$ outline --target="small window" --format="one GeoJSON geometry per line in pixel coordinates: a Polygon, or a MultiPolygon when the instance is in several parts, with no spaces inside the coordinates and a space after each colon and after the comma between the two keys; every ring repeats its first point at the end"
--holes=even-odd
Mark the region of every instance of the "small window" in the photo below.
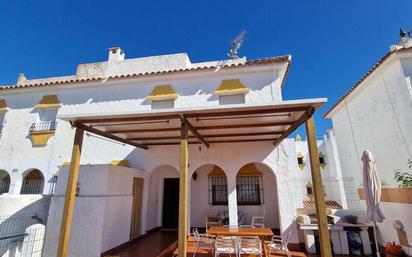
{"type": "Polygon", "coordinates": [[[319,163],[322,164],[326,164],[325,161],[324,157],[322,156],[320,156],[319,159],[319,163]]]}
{"type": "Polygon", "coordinates": [[[263,193],[262,176],[237,176],[236,180],[237,198],[237,205],[259,205],[263,204],[263,193]]]}
{"type": "Polygon", "coordinates": [[[303,159],[303,157],[298,157],[297,160],[298,164],[304,164],[303,159]]]}
{"type": "Polygon", "coordinates": [[[222,176],[218,176],[214,177],[209,177],[209,204],[214,205],[227,205],[228,203],[228,198],[227,181],[226,177],[222,176]]]}

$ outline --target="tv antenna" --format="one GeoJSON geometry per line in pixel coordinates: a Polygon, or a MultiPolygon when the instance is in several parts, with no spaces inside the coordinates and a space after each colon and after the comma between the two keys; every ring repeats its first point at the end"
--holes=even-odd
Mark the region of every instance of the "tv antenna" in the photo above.
{"type": "Polygon", "coordinates": [[[246,32],[244,29],[237,37],[230,42],[231,48],[228,54],[227,54],[231,59],[235,59],[239,58],[238,54],[238,50],[239,50],[243,43],[243,42],[246,32]]]}

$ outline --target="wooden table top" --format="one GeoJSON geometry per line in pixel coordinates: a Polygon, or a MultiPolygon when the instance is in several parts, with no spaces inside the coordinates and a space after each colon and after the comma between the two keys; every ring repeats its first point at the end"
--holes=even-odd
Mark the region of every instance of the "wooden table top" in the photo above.
{"type": "Polygon", "coordinates": [[[269,228],[242,228],[222,227],[213,227],[209,228],[207,233],[212,235],[231,236],[253,236],[266,237],[266,236],[270,237],[274,235],[271,229],[269,228]]]}

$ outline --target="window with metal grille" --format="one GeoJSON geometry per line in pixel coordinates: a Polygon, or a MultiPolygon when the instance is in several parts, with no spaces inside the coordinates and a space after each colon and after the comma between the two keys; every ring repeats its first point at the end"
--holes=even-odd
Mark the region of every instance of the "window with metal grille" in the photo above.
{"type": "Polygon", "coordinates": [[[260,205],[264,203],[263,191],[262,176],[237,176],[236,180],[237,200],[237,205],[260,205]]]}
{"type": "Polygon", "coordinates": [[[39,170],[35,169],[31,171],[24,177],[23,182],[21,189],[20,194],[42,194],[43,190],[44,183],[44,179],[43,176],[39,170]]]}
{"type": "Polygon", "coordinates": [[[209,204],[214,205],[227,205],[228,203],[228,196],[227,181],[226,177],[221,176],[218,176],[214,177],[209,177],[209,204]]]}
{"type": "Polygon", "coordinates": [[[49,122],[42,122],[32,123],[31,127],[30,128],[30,132],[35,132],[48,131],[52,131],[56,130],[57,122],[51,121],[49,122]]]}

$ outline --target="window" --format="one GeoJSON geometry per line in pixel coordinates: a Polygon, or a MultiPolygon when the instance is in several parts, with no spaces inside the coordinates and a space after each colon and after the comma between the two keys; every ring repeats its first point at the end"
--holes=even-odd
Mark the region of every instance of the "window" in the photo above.
{"type": "Polygon", "coordinates": [[[0,170],[0,195],[4,193],[8,193],[9,191],[10,181],[10,177],[6,171],[2,170],[0,170]]]}
{"type": "Polygon", "coordinates": [[[320,156],[319,159],[319,163],[321,164],[325,164],[325,161],[323,156],[320,156]]]}
{"type": "Polygon", "coordinates": [[[39,170],[35,169],[31,171],[24,177],[22,186],[20,194],[42,194],[43,190],[44,183],[44,179],[43,176],[39,170]]]}
{"type": "Polygon", "coordinates": [[[237,176],[236,181],[237,197],[237,201],[238,205],[259,205],[263,204],[263,193],[262,176],[237,176]]]}
{"type": "Polygon", "coordinates": [[[302,165],[303,163],[304,165],[303,158],[304,157],[298,157],[297,160],[298,164],[302,165]]]}
{"type": "Polygon", "coordinates": [[[226,177],[222,176],[212,176],[214,177],[209,177],[209,204],[216,205],[227,205],[228,203],[228,198],[227,181],[226,177]]]}

